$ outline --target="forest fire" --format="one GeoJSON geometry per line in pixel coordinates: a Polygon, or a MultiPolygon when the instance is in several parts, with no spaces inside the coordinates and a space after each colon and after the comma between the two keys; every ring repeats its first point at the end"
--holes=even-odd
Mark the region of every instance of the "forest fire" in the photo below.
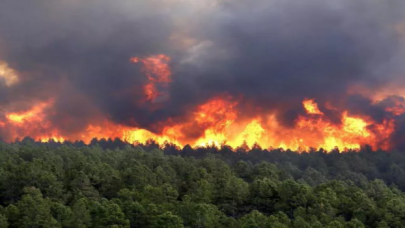
{"type": "Polygon", "coordinates": [[[380,227],[405,227],[405,0],[156,0],[0,0],[0,227],[241,227],[380,227]]]}
{"type": "Polygon", "coordinates": [[[307,99],[303,101],[303,105],[308,114],[314,114],[323,115],[323,113],[319,110],[318,106],[314,101],[313,99],[307,99]]]}
{"type": "Polygon", "coordinates": [[[91,143],[94,138],[117,138],[132,143],[146,143],[150,138],[162,145],[166,142],[182,147],[188,144],[195,147],[230,145],[235,150],[239,147],[281,148],[302,151],[322,148],[326,150],[357,150],[369,144],[374,150],[405,150],[405,53],[404,30],[405,15],[401,7],[388,6],[382,2],[354,1],[347,0],[334,2],[315,0],[302,4],[280,0],[256,1],[252,4],[241,1],[142,1],[113,2],[87,3],[59,1],[45,7],[34,4],[24,8],[35,13],[17,11],[19,5],[15,3],[8,9],[0,9],[5,19],[0,21],[0,139],[9,142],[28,136],[38,141],[80,141],[91,143]],[[391,7],[399,12],[392,12],[385,7],[391,7]],[[48,15],[48,10],[54,14],[61,18],[48,15]]]}
{"type": "Polygon", "coordinates": [[[46,103],[42,103],[38,105],[33,107],[32,109],[24,112],[16,113],[11,113],[6,115],[6,118],[10,121],[16,124],[21,124],[25,122],[42,122],[43,120],[42,111],[43,113],[44,108],[45,108],[50,104],[46,103]]]}
{"type": "Polygon", "coordinates": [[[168,142],[181,146],[188,144],[195,146],[215,145],[219,146],[225,143],[235,148],[244,144],[250,147],[256,144],[266,147],[300,150],[308,150],[312,148],[322,148],[329,151],[337,147],[342,149],[358,149],[363,145],[370,145],[374,148],[391,149],[388,140],[394,129],[394,120],[385,120],[381,123],[376,123],[366,118],[351,116],[346,112],[341,113],[341,123],[331,123],[319,109],[317,103],[311,99],[303,100],[303,106],[307,114],[299,115],[294,128],[288,128],[279,124],[272,113],[250,117],[243,116],[236,108],[238,102],[228,97],[212,99],[198,106],[194,112],[181,123],[167,123],[160,135],[145,129],[138,129],[120,125],[107,121],[97,126],[90,125],[79,137],[58,134],[58,130],[53,128],[46,120],[45,110],[52,102],[42,103],[25,112],[6,114],[7,120],[3,127],[14,130],[11,139],[22,137],[27,133],[35,139],[44,142],[51,139],[62,142],[66,140],[82,140],[88,144],[92,138],[113,138],[117,137],[132,143],[144,143],[149,139],[153,139],[161,144],[168,142]],[[187,135],[188,130],[196,127],[204,130],[202,136],[197,138],[187,135]]]}
{"type": "MultiPolygon", "coordinates": [[[[28,110],[17,112],[5,112],[5,121],[2,121],[0,127],[8,131],[6,140],[11,141],[28,135],[36,140],[44,142],[51,140],[58,142],[81,140],[88,144],[93,138],[119,138],[131,143],[144,143],[151,138],[160,144],[168,142],[180,146],[188,144],[194,146],[205,146],[212,145],[219,146],[226,144],[234,148],[244,145],[250,147],[257,145],[267,148],[274,148],[291,149],[299,151],[322,148],[329,151],[335,148],[356,150],[365,145],[369,145],[376,149],[392,149],[389,140],[395,129],[395,120],[387,118],[379,123],[367,116],[351,115],[344,109],[337,113],[339,120],[333,122],[320,108],[319,104],[313,99],[304,99],[301,104],[304,111],[296,117],[293,128],[285,126],[279,122],[275,114],[271,112],[246,115],[238,106],[244,98],[236,98],[229,95],[220,95],[195,106],[193,111],[183,115],[182,121],[166,120],[155,124],[161,126],[161,132],[154,132],[146,129],[115,123],[107,118],[98,124],[89,124],[82,132],[71,134],[64,134],[48,120],[49,110],[54,104],[53,100],[36,104],[28,110]]],[[[171,70],[168,64],[170,57],[163,55],[156,55],[146,58],[131,58],[131,63],[142,63],[142,71],[149,80],[143,85],[145,100],[153,101],[168,92],[166,90],[171,81],[171,70]]],[[[385,109],[386,113],[391,113],[395,117],[404,114],[405,102],[401,99],[393,99],[385,109]]],[[[327,103],[321,105],[323,110],[336,113],[338,109],[327,103]]]]}
{"type": "Polygon", "coordinates": [[[163,55],[157,55],[146,58],[141,58],[133,57],[130,61],[134,63],[139,63],[140,61],[143,65],[143,70],[147,77],[148,81],[146,85],[144,85],[144,92],[147,100],[152,101],[159,97],[162,93],[158,91],[158,87],[167,87],[167,85],[172,80],[170,79],[171,73],[170,68],[167,63],[170,61],[170,57],[163,55]]]}

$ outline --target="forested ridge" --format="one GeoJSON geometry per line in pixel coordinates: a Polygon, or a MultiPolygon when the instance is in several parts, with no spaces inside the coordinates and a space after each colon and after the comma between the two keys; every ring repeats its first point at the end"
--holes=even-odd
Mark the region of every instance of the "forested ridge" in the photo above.
{"type": "Polygon", "coordinates": [[[267,227],[271,228],[302,227],[358,228],[363,227],[405,227],[405,153],[398,151],[374,151],[366,147],[357,152],[351,151],[341,153],[337,150],[328,153],[322,150],[299,153],[275,149],[267,150],[256,145],[252,149],[245,146],[237,148],[208,146],[204,148],[178,147],[171,144],[160,146],[151,141],[144,145],[130,145],[118,140],[93,140],[89,146],[82,143],[39,143],[29,139],[11,143],[0,143],[0,227],[177,227],[267,227]]]}

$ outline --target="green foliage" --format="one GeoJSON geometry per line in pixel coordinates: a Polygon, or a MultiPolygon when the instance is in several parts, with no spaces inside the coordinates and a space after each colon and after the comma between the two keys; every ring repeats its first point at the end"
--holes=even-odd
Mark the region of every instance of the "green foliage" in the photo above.
{"type": "Polygon", "coordinates": [[[210,148],[195,150],[188,147],[181,151],[168,145],[163,152],[154,144],[133,147],[122,143],[121,149],[104,149],[97,145],[76,147],[64,145],[53,146],[26,141],[15,144],[0,144],[0,227],[48,227],[79,228],[112,227],[116,228],[137,227],[165,227],[169,228],[186,227],[295,228],[324,228],[405,227],[405,196],[404,191],[405,157],[402,153],[364,152],[343,154],[316,152],[300,154],[290,152],[264,151],[257,147],[250,152],[247,146],[231,153],[229,148],[210,148]]]}
{"type": "Polygon", "coordinates": [[[9,225],[8,220],[6,216],[2,214],[0,214],[0,227],[5,228],[7,228],[9,225]]]}
{"type": "Polygon", "coordinates": [[[69,223],[72,227],[85,227],[90,226],[91,222],[92,222],[89,210],[88,211],[87,200],[84,198],[83,198],[79,200],[72,206],[72,214],[69,223]]]}
{"type": "Polygon", "coordinates": [[[180,228],[184,227],[182,219],[179,216],[175,215],[174,215],[170,212],[165,212],[165,213],[155,216],[152,221],[151,227],[156,228],[180,228]]]}
{"type": "Polygon", "coordinates": [[[240,219],[240,227],[243,228],[257,228],[266,227],[268,222],[268,218],[257,210],[255,210],[251,212],[251,213],[244,216],[240,219]]]}
{"type": "Polygon", "coordinates": [[[40,191],[33,187],[29,187],[24,189],[25,194],[22,196],[21,200],[16,203],[17,212],[15,219],[14,217],[12,223],[19,227],[55,227],[57,224],[57,222],[52,216],[50,208],[51,208],[51,201],[48,199],[44,199],[40,191]]]}

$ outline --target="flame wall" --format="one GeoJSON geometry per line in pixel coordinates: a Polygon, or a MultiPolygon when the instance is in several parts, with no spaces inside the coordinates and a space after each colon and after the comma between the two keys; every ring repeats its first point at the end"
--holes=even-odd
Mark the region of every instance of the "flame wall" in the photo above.
{"type": "Polygon", "coordinates": [[[295,149],[324,148],[357,148],[365,144],[384,149],[405,149],[405,51],[405,2],[398,0],[383,1],[371,0],[352,1],[348,0],[309,0],[302,2],[279,0],[228,1],[212,0],[181,1],[177,0],[99,1],[95,2],[72,0],[51,1],[47,0],[29,1],[3,0],[0,9],[0,137],[8,142],[28,135],[38,140],[81,140],[88,142],[95,137],[118,137],[131,142],[142,141],[153,138],[160,142],[168,141],[181,145],[204,145],[208,143],[220,144],[225,142],[235,148],[245,142],[250,146],[257,142],[263,147],[279,147],[295,149]]]}

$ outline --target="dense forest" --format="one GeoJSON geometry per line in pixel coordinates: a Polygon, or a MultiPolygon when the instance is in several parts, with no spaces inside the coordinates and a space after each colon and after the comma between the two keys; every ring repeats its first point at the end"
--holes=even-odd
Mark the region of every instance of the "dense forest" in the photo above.
{"type": "Polygon", "coordinates": [[[0,227],[165,227],[169,228],[186,227],[239,227],[243,228],[264,227],[272,228],[305,227],[355,228],[368,227],[405,227],[405,153],[377,151],[365,147],[358,151],[332,151],[314,150],[300,153],[278,149],[263,149],[257,145],[250,148],[245,145],[238,148],[208,146],[204,148],[178,147],[171,144],[159,145],[151,140],[147,144],[131,145],[119,140],[93,140],[88,146],[81,142],[56,142],[40,143],[26,138],[14,143],[0,143],[0,227]]]}

